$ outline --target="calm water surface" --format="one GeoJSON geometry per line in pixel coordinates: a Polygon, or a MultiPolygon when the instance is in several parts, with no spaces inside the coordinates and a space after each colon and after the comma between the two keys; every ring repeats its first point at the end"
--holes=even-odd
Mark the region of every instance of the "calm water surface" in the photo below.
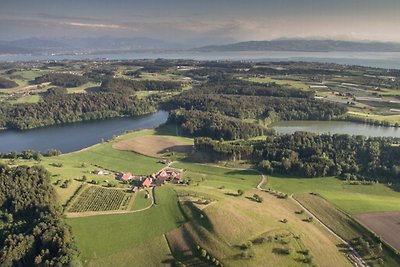
{"type": "Polygon", "coordinates": [[[116,118],[112,119],[77,123],[64,125],[53,126],[24,131],[16,131],[10,130],[4,131],[0,131],[0,152],[13,151],[32,150],[45,152],[49,149],[54,148],[66,153],[79,150],[101,142],[102,139],[106,140],[111,138],[114,135],[118,135],[128,130],[135,130],[149,128],[153,128],[163,123],[165,123],[168,117],[168,113],[164,111],[159,111],[153,114],[132,118],[116,118]]]}
{"type": "Polygon", "coordinates": [[[274,124],[273,127],[278,133],[287,134],[293,133],[297,131],[305,131],[317,133],[343,134],[356,135],[362,135],[370,137],[400,137],[400,128],[379,126],[374,126],[365,124],[349,122],[341,121],[283,121],[274,124]]]}
{"type": "Polygon", "coordinates": [[[248,51],[226,52],[205,52],[183,51],[166,51],[164,52],[135,52],[112,54],[81,54],[75,55],[71,54],[61,55],[0,55],[0,61],[28,61],[51,60],[69,60],[96,59],[119,60],[146,59],[155,59],[159,58],[170,59],[183,59],[206,60],[233,60],[238,61],[243,60],[256,61],[296,61],[334,63],[349,65],[355,65],[384,68],[400,69],[400,52],[301,52],[279,51],[248,51]]]}

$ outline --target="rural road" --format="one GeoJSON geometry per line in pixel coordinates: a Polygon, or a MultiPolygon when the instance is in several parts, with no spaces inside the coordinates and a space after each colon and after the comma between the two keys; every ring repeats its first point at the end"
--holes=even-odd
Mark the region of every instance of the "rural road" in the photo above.
{"type": "MultiPolygon", "coordinates": [[[[369,266],[351,245],[332,230],[312,213],[311,211],[290,195],[290,198],[294,201],[320,224],[324,228],[344,244],[351,250],[351,252],[348,257],[349,260],[357,267],[369,267],[369,266]]],[[[260,173],[262,178],[260,182],[257,186],[257,189],[264,192],[267,191],[261,187],[267,183],[267,176],[261,173],[260,173]]]]}
{"type": "Polygon", "coordinates": [[[291,195],[290,194],[290,198],[293,200],[312,217],[324,228],[344,244],[347,245],[351,252],[350,256],[348,257],[349,259],[355,266],[360,267],[369,267],[369,266],[358,253],[351,245],[337,234],[325,224],[307,208],[303,205],[291,195]]]}
{"type": "Polygon", "coordinates": [[[257,189],[263,191],[264,191],[266,190],[262,188],[263,185],[267,183],[267,176],[263,175],[265,174],[260,173],[262,178],[260,182],[257,186],[257,189]]]}

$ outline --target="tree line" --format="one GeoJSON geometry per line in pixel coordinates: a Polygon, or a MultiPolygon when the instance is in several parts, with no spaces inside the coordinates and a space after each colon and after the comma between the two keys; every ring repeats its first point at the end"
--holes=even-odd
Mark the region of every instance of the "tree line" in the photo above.
{"type": "Polygon", "coordinates": [[[211,112],[215,112],[220,114],[237,118],[249,119],[260,119],[264,120],[268,118],[278,120],[330,120],[337,116],[344,114],[347,110],[345,106],[334,103],[318,101],[313,99],[303,98],[270,97],[262,96],[234,95],[228,95],[204,92],[201,90],[191,90],[185,92],[180,95],[169,100],[162,106],[166,109],[170,110],[182,108],[188,110],[197,110],[211,112]]]}
{"type": "Polygon", "coordinates": [[[310,98],[314,96],[314,92],[288,88],[284,86],[276,84],[275,82],[265,83],[259,83],[251,82],[243,80],[235,79],[228,80],[224,80],[223,82],[213,82],[202,85],[195,89],[205,92],[217,94],[242,95],[264,96],[285,97],[306,98],[310,98]]]}
{"type": "Polygon", "coordinates": [[[136,116],[151,113],[156,111],[156,103],[151,98],[139,99],[137,97],[114,93],[85,93],[83,94],[74,94],[48,95],[44,101],[38,103],[30,104],[5,105],[0,106],[0,126],[11,129],[19,129],[23,130],[57,124],[61,124],[82,121],[111,118],[121,116],[136,116]]]}
{"type": "Polygon", "coordinates": [[[68,87],[77,87],[86,83],[89,81],[85,76],[78,75],[67,73],[49,73],[35,78],[33,82],[36,84],[40,84],[44,83],[49,82],[53,85],[57,86],[68,87]]]}
{"type": "Polygon", "coordinates": [[[331,135],[325,134],[319,135],[306,132],[297,132],[293,134],[280,135],[274,134],[268,135],[265,140],[224,142],[216,141],[209,138],[195,138],[195,148],[200,151],[206,152],[211,155],[213,160],[249,160],[264,172],[271,173],[291,174],[306,177],[315,177],[336,176],[349,180],[376,180],[382,182],[400,182],[400,147],[395,144],[400,144],[400,139],[392,138],[355,136],[335,134],[331,135]]]}
{"type": "Polygon", "coordinates": [[[217,139],[231,140],[240,139],[246,139],[264,134],[268,130],[261,126],[253,123],[245,122],[239,119],[229,117],[216,113],[206,112],[194,110],[187,110],[181,109],[177,110],[171,111],[168,119],[168,123],[173,123],[180,127],[181,130],[184,135],[193,136],[208,136],[217,139]]]}
{"type": "Polygon", "coordinates": [[[78,257],[78,252],[70,228],[65,222],[59,209],[56,203],[56,194],[50,182],[50,175],[42,166],[21,166],[10,168],[4,165],[0,165],[0,243],[0,265],[5,267],[12,266],[81,266],[78,257]]]}
{"type": "Polygon", "coordinates": [[[181,83],[173,81],[164,81],[142,80],[133,80],[121,78],[107,78],[102,82],[101,86],[101,90],[107,92],[130,93],[137,91],[176,91],[181,90],[181,83]]]}
{"type": "Polygon", "coordinates": [[[17,87],[19,85],[16,82],[2,77],[0,77],[0,89],[5,89],[17,87]]]}

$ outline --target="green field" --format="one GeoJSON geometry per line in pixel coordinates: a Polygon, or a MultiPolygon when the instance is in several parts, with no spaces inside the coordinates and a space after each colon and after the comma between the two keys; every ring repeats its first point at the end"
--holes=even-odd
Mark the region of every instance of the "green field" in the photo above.
{"type": "Polygon", "coordinates": [[[156,196],[158,204],[150,209],[142,212],[118,215],[108,215],[66,219],[71,226],[79,248],[82,254],[82,259],[86,261],[93,259],[99,259],[110,256],[121,251],[131,249],[134,254],[134,248],[175,228],[184,222],[184,218],[177,205],[177,197],[172,187],[166,186],[156,189],[156,196]]]}
{"type": "Polygon", "coordinates": [[[264,83],[269,83],[273,82],[279,85],[288,86],[292,88],[300,89],[305,90],[310,90],[310,89],[309,85],[305,84],[304,82],[293,80],[282,78],[284,79],[278,78],[271,77],[273,78],[271,78],[268,77],[264,78],[249,78],[248,80],[253,82],[264,83]]]}
{"type": "MultiPolygon", "coordinates": [[[[368,236],[372,236],[366,229],[356,222],[349,216],[336,209],[334,205],[323,199],[318,196],[305,193],[300,193],[295,195],[295,198],[305,206],[331,229],[340,236],[347,241],[350,242],[356,238],[365,238],[368,236]]],[[[356,246],[357,250],[362,254],[364,259],[372,266],[379,265],[374,256],[374,253],[378,254],[384,258],[385,266],[398,266],[400,263],[400,259],[396,259],[392,252],[386,248],[381,252],[377,252],[374,248],[379,242],[375,241],[373,239],[369,239],[371,250],[376,252],[370,253],[366,251],[360,245],[356,246]]]]}
{"type": "Polygon", "coordinates": [[[400,193],[382,184],[364,185],[350,185],[334,177],[316,178],[304,178],[285,176],[268,176],[268,182],[267,187],[290,194],[294,194],[304,192],[314,192],[318,193],[341,209],[351,214],[356,214],[369,212],[390,211],[400,211],[400,193]]]}
{"type": "MultiPolygon", "coordinates": [[[[140,210],[145,208],[149,206],[152,202],[151,198],[145,198],[146,192],[147,191],[143,190],[133,194],[136,194],[135,197],[133,205],[132,210],[140,210]]],[[[149,190],[150,196],[151,194],[151,190],[149,190]]]]}

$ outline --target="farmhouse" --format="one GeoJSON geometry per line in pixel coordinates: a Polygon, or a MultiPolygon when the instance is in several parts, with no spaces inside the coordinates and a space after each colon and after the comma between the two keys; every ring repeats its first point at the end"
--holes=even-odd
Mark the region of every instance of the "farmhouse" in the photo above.
{"type": "MultiPolygon", "coordinates": [[[[175,169],[162,169],[156,176],[157,180],[163,181],[159,183],[164,183],[166,181],[177,183],[181,182],[182,177],[180,171],[175,169]]],[[[160,182],[156,182],[158,183],[160,182]]]]}
{"type": "Polygon", "coordinates": [[[119,179],[119,180],[127,182],[133,179],[133,177],[131,173],[129,172],[125,173],[121,173],[117,175],[117,179],[119,179]]]}
{"type": "Polygon", "coordinates": [[[141,185],[143,188],[147,188],[150,187],[150,186],[152,182],[152,178],[147,178],[143,180],[141,185]]]}

